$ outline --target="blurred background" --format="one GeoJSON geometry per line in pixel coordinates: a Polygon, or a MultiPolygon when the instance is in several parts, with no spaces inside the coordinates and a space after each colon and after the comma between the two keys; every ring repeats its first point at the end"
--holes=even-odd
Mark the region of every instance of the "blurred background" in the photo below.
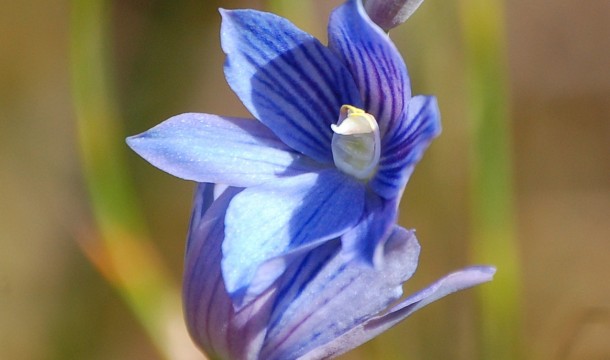
{"type": "MultiPolygon", "coordinates": [[[[218,8],[252,8],[277,12],[324,41],[328,13],[341,1],[147,0],[95,1],[40,0],[18,1],[0,0],[0,255],[0,359],[200,359],[184,331],[176,292],[179,285],[193,185],[157,170],[125,148],[124,137],[144,131],[174,114],[192,111],[241,116],[248,114],[223,80],[218,8]]],[[[437,94],[443,118],[443,133],[429,149],[408,185],[401,207],[400,225],[417,229],[422,248],[419,270],[406,286],[407,293],[415,291],[444,274],[475,262],[498,265],[497,281],[449,297],[424,309],[387,333],[341,358],[353,359],[610,359],[610,1],[514,0],[509,2],[470,0],[427,0],[408,22],[390,33],[409,66],[414,93],[437,94]]]]}

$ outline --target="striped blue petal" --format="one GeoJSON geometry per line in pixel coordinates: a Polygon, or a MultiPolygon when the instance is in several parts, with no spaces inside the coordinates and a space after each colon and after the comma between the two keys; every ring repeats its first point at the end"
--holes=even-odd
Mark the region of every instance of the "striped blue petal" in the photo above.
{"type": "Polygon", "coordinates": [[[407,112],[398,124],[395,132],[383,139],[381,156],[377,173],[370,183],[371,188],[379,195],[388,199],[399,196],[402,192],[416,164],[420,160],[432,139],[439,135],[441,130],[440,114],[435,96],[414,96],[409,103],[407,112]]]}
{"type": "Polygon", "coordinates": [[[378,120],[382,138],[387,132],[392,132],[403,112],[411,95],[409,78],[405,64],[397,49],[386,33],[370,20],[363,7],[360,0],[350,0],[336,9],[331,15],[328,28],[329,36],[329,46],[342,60],[348,67],[357,83],[364,101],[364,109],[378,120]]]}
{"type": "Polygon", "coordinates": [[[188,244],[185,259],[185,266],[183,286],[183,299],[186,324],[192,338],[198,346],[212,356],[227,358],[231,352],[226,340],[228,329],[227,325],[233,316],[233,311],[230,299],[225,291],[220,271],[220,248],[223,238],[223,219],[228,201],[237,190],[231,190],[232,194],[226,193],[222,200],[212,205],[209,201],[214,185],[210,184],[200,184],[195,195],[190,227],[187,239],[188,244]]]}
{"type": "Polygon", "coordinates": [[[128,145],[137,153],[156,167],[180,178],[202,182],[218,183],[242,187],[260,184],[280,177],[296,175],[316,169],[316,164],[306,157],[287,146],[274,135],[268,128],[254,120],[223,117],[214,115],[189,113],[173,117],[145,132],[127,139],[128,145]]]}
{"type": "Polygon", "coordinates": [[[227,211],[222,267],[227,289],[238,307],[244,305],[244,295],[255,296],[266,289],[285,270],[281,261],[265,268],[264,276],[255,276],[259,267],[271,259],[302,248],[307,248],[341,235],[356,224],[362,214],[364,199],[364,185],[348,176],[334,169],[329,169],[314,173],[279,179],[262,185],[248,188],[234,198],[227,211]]]}
{"type": "Polygon", "coordinates": [[[380,197],[371,191],[367,191],[363,215],[357,225],[344,234],[341,238],[343,249],[343,253],[348,257],[361,260],[372,265],[379,265],[383,260],[383,245],[392,232],[396,219],[398,208],[398,198],[387,200],[380,197]]]}
{"type": "Polygon", "coordinates": [[[261,352],[261,358],[272,360],[285,359],[297,359],[312,350],[329,342],[382,311],[402,295],[402,285],[415,271],[420,248],[412,231],[396,227],[384,247],[384,260],[378,269],[356,260],[348,260],[336,248],[338,244],[330,242],[293,262],[287,270],[279,288],[274,311],[270,319],[266,340],[261,352]]]}
{"type": "Polygon", "coordinates": [[[193,202],[193,207],[189,226],[189,235],[187,236],[186,247],[186,251],[188,252],[193,237],[190,234],[195,233],[199,227],[205,214],[215,200],[221,195],[215,191],[216,185],[209,183],[198,183],[193,202]]]}
{"type": "Polygon", "coordinates": [[[446,276],[425,289],[405,299],[386,313],[371,318],[324,345],[314,349],[299,358],[311,360],[326,359],[340,355],[372,339],[405,319],[417,310],[449,294],[486,282],[491,281],[495,272],[495,268],[487,266],[476,266],[461,270],[446,276]]]}
{"type": "Polygon", "coordinates": [[[321,162],[332,163],[331,143],[332,133],[329,124],[337,122],[341,105],[348,104],[361,107],[361,101],[356,85],[349,72],[338,58],[316,39],[299,29],[287,20],[273,14],[250,10],[221,10],[223,18],[221,32],[222,47],[227,56],[225,67],[225,73],[228,83],[251,113],[270,128],[284,142],[296,150],[321,162]]]}
{"type": "Polygon", "coordinates": [[[221,253],[221,246],[224,236],[224,217],[230,201],[241,190],[237,188],[227,188],[211,205],[209,201],[215,185],[209,184],[199,184],[196,193],[188,238],[189,245],[186,254],[183,287],[184,312],[188,330],[195,343],[209,356],[213,358],[246,359],[259,352],[266,332],[266,327],[271,311],[271,304],[264,295],[239,312],[235,311],[231,299],[225,289],[220,267],[221,253]]]}

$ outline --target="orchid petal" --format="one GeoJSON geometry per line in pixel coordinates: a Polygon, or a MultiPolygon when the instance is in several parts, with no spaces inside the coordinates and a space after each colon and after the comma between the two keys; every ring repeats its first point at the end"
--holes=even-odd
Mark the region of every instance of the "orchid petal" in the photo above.
{"type": "Polygon", "coordinates": [[[287,20],[273,14],[250,10],[220,10],[223,17],[221,33],[222,48],[227,55],[225,66],[225,73],[228,83],[251,113],[270,128],[286,144],[306,155],[320,162],[332,163],[332,156],[330,147],[332,135],[330,125],[336,122],[341,105],[349,104],[357,107],[361,105],[360,97],[355,83],[348,70],[335,55],[315,38],[299,29],[287,20]]]}
{"type": "Polygon", "coordinates": [[[370,185],[378,195],[389,199],[400,195],[406,184],[415,166],[432,140],[440,134],[441,129],[439,112],[436,98],[431,96],[414,96],[409,103],[408,109],[396,130],[391,136],[384,138],[382,146],[382,151],[377,174],[371,181],[370,185]]]}
{"type": "Polygon", "coordinates": [[[278,288],[278,302],[271,317],[265,344],[261,351],[261,358],[270,359],[295,359],[317,347],[325,344],[383,310],[402,295],[402,283],[412,275],[416,267],[420,248],[413,232],[396,227],[385,245],[384,260],[378,270],[361,262],[346,259],[342,253],[337,253],[330,242],[292,263],[282,280],[284,285],[278,288]]]}
{"type": "Polygon", "coordinates": [[[234,315],[230,299],[225,290],[220,269],[221,248],[224,226],[223,218],[230,199],[239,191],[234,188],[229,190],[219,200],[211,205],[207,203],[208,197],[213,185],[209,184],[200,184],[196,193],[188,239],[188,249],[186,253],[183,289],[183,296],[185,316],[188,330],[196,344],[211,355],[225,358],[229,356],[231,350],[227,342],[228,324],[234,315]]]}
{"type": "Polygon", "coordinates": [[[364,110],[377,118],[382,138],[387,132],[391,133],[396,121],[400,118],[411,96],[409,79],[405,63],[395,46],[386,33],[370,20],[363,7],[360,0],[350,0],[333,11],[330,18],[328,30],[329,34],[329,46],[348,67],[357,83],[364,101],[364,110]]]}
{"type": "Polygon", "coordinates": [[[265,126],[254,120],[223,117],[214,115],[189,113],[176,116],[139,135],[128,138],[127,142],[130,147],[153,165],[175,176],[185,179],[200,182],[221,183],[241,187],[256,185],[279,177],[295,175],[314,170],[315,163],[285,145],[265,126]]]}
{"type": "Polygon", "coordinates": [[[314,349],[300,358],[309,360],[322,359],[338,356],[372,339],[400,322],[420,308],[452,293],[486,282],[491,281],[495,272],[495,268],[487,266],[474,266],[459,271],[446,276],[425,289],[409,297],[394,307],[386,314],[374,317],[364,322],[326,344],[314,349]]]}
{"type": "Polygon", "coordinates": [[[391,233],[396,222],[398,199],[386,200],[371,192],[367,192],[365,199],[365,204],[363,216],[355,227],[351,229],[342,236],[343,252],[347,257],[351,257],[362,260],[372,265],[379,264],[383,259],[383,244],[391,233]]]}
{"type": "Polygon", "coordinates": [[[251,284],[257,268],[270,259],[303,247],[308,247],[339,236],[356,224],[363,211],[363,184],[336,170],[331,169],[316,173],[312,173],[281,179],[254,187],[248,188],[234,198],[227,212],[222,266],[227,288],[237,306],[242,306],[244,293],[250,286],[260,292],[270,285],[284,271],[280,265],[272,267],[275,271],[268,269],[265,283],[251,284]]]}
{"type": "Polygon", "coordinates": [[[189,228],[186,244],[186,250],[187,254],[191,244],[191,242],[194,237],[190,235],[195,233],[199,228],[204,215],[217,197],[215,195],[215,184],[207,183],[200,183],[197,187],[194,198],[189,228]]]}
{"type": "Polygon", "coordinates": [[[231,187],[222,192],[211,205],[207,201],[215,186],[211,184],[199,184],[196,193],[188,238],[189,246],[186,253],[183,289],[183,296],[185,316],[189,333],[197,345],[213,358],[255,359],[263,343],[274,300],[272,293],[264,294],[237,313],[225,288],[220,268],[221,254],[221,244],[224,238],[224,216],[231,200],[241,189],[231,187]]]}

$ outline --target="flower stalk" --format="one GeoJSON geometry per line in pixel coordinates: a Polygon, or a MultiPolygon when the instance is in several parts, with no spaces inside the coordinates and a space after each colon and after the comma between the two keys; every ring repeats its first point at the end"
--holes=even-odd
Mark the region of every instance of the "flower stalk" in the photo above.
{"type": "Polygon", "coordinates": [[[508,110],[508,89],[504,21],[504,5],[502,0],[465,0],[460,3],[461,17],[466,48],[467,84],[469,88],[469,104],[472,136],[471,161],[472,256],[475,261],[484,259],[497,265],[499,270],[493,286],[478,289],[481,313],[480,342],[482,346],[480,359],[520,359],[520,307],[519,302],[520,294],[519,261],[515,237],[511,159],[511,135],[508,110]]]}
{"type": "Polygon", "coordinates": [[[111,73],[108,63],[108,31],[109,3],[103,0],[72,0],[71,5],[70,32],[70,47],[72,88],[77,124],[79,147],[86,187],[89,193],[96,228],[92,237],[78,239],[79,244],[88,258],[110,284],[116,289],[147,333],[164,359],[189,358],[189,344],[186,333],[179,324],[181,316],[178,286],[170,277],[156,249],[148,240],[142,215],[134,195],[133,187],[126,174],[125,153],[119,117],[119,112],[112,96],[111,73]]]}

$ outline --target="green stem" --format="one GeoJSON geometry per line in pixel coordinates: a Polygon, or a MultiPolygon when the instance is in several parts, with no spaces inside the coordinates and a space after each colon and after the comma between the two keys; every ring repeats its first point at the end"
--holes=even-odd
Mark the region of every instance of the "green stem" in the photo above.
{"type": "Polygon", "coordinates": [[[108,2],[103,0],[71,0],[70,45],[72,88],[77,121],[78,136],[83,170],[90,197],[100,242],[92,246],[91,242],[81,241],[85,252],[106,278],[118,291],[128,306],[133,312],[164,358],[177,358],[169,337],[170,322],[181,316],[178,288],[164,267],[156,250],[147,239],[143,218],[137,204],[132,185],[126,175],[125,152],[126,148],[116,105],[112,95],[111,75],[108,56],[110,44],[108,35],[109,17],[108,2]]]}
{"type": "Polygon", "coordinates": [[[494,264],[499,269],[492,284],[480,287],[478,291],[481,308],[481,359],[519,359],[521,354],[520,324],[520,282],[518,250],[515,238],[511,157],[511,135],[508,111],[508,91],[503,2],[499,0],[462,0],[461,13],[466,48],[467,82],[469,89],[469,106],[473,137],[471,153],[472,175],[471,187],[472,201],[472,254],[475,261],[494,264]]]}

